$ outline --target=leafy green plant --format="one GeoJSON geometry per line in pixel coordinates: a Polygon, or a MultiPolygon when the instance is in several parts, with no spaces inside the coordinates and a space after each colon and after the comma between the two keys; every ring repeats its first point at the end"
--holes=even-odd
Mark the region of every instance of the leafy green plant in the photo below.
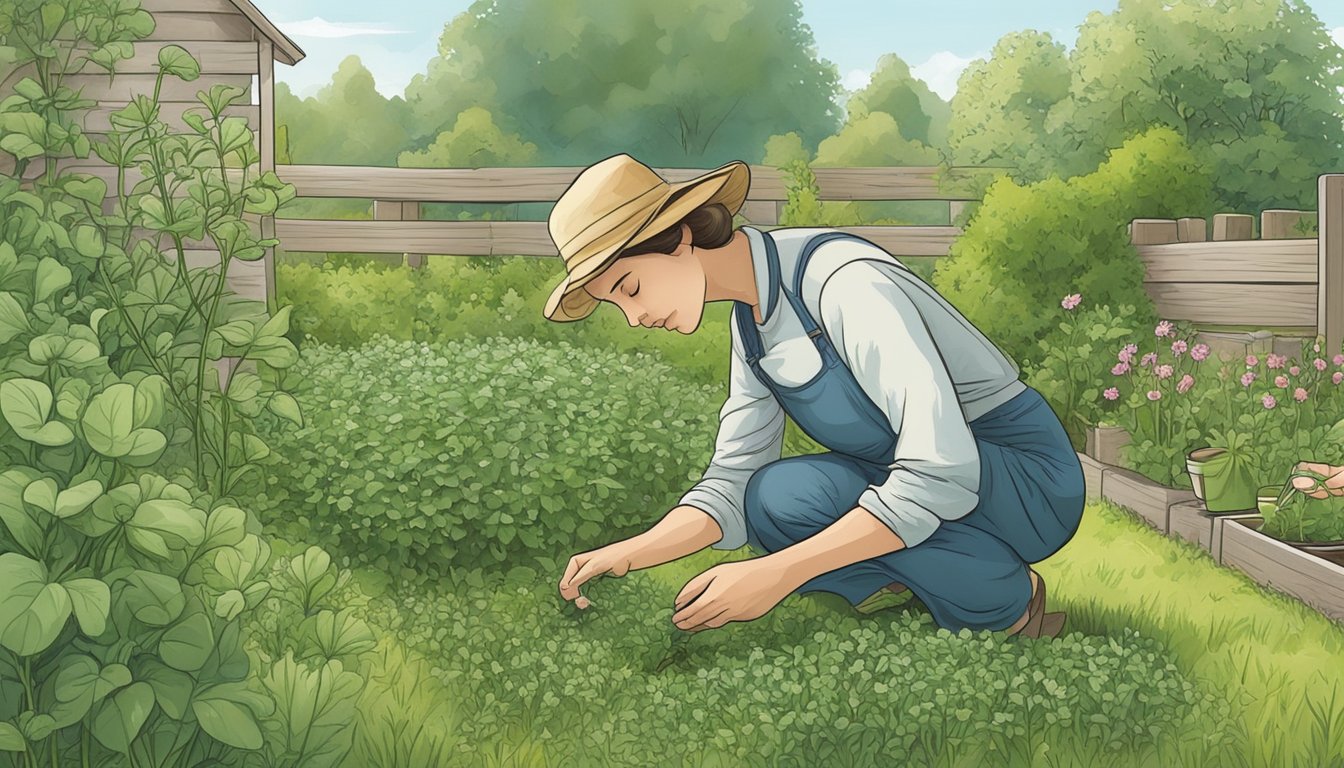
{"type": "MultiPolygon", "coordinates": [[[[210,363],[228,355],[284,369],[298,353],[285,336],[288,314],[235,302],[223,284],[232,259],[259,259],[269,242],[252,236],[243,214],[270,212],[293,191],[272,176],[247,181],[256,157],[247,123],[221,116],[241,91],[217,86],[199,96],[207,116],[186,115],[192,133],[175,135],[158,118],[158,93],[165,77],[195,78],[199,66],[180,46],[161,48],[154,96],[139,95],[110,117],[115,128],[96,142],[80,132],[75,113],[91,105],[62,82],[90,63],[111,71],[153,27],[153,18],[129,2],[0,0],[0,75],[27,68],[0,107],[0,148],[14,159],[14,175],[0,176],[0,467],[0,760],[13,765],[160,765],[230,763],[284,741],[260,725],[276,711],[277,697],[261,684],[286,670],[248,657],[244,625],[272,590],[264,574],[271,550],[257,523],[228,495],[268,451],[249,424],[264,409],[301,423],[294,399],[252,372],[238,372],[222,391],[210,363]],[[108,186],[98,177],[64,172],[55,160],[92,152],[118,167],[113,213],[103,213],[108,186]],[[208,237],[222,254],[218,270],[185,268],[186,240],[208,237]],[[174,447],[190,446],[186,467],[174,467],[174,447]],[[145,177],[129,193],[123,186],[132,166],[145,177]],[[156,242],[167,235],[177,259],[170,263],[156,242]],[[242,165],[236,178],[225,169],[230,161],[242,165]]],[[[325,620],[318,612],[304,658],[324,664],[358,651],[362,638],[347,617],[325,620]]],[[[288,690],[282,707],[310,709],[318,698],[343,706],[354,700],[348,671],[326,691],[288,690]]]]}
{"type": "Polygon", "coordinates": [[[1285,484],[1285,491],[1274,505],[1264,511],[1264,523],[1260,530],[1266,534],[1283,540],[1302,542],[1335,542],[1344,540],[1344,497],[1332,493],[1321,499],[1313,498],[1307,494],[1313,491],[1324,489],[1325,475],[1304,468],[1293,470],[1285,484]],[[1290,484],[1297,477],[1305,477],[1313,480],[1313,485],[1305,490],[1298,490],[1290,484]]]}
{"type": "Polygon", "coordinates": [[[442,577],[453,568],[501,563],[516,557],[599,545],[646,528],[698,479],[708,464],[720,401],[717,388],[685,383],[655,357],[504,338],[434,344],[395,341],[381,337],[356,350],[306,344],[299,369],[305,382],[295,393],[311,417],[299,431],[272,417],[269,438],[284,458],[255,500],[262,507],[285,512],[265,522],[278,532],[306,536],[357,563],[376,566],[394,576],[420,580],[442,577]],[[699,445],[689,452],[678,446],[699,445]]]}
{"type": "Polygon", "coordinates": [[[1103,394],[1112,383],[1112,363],[1108,354],[1115,342],[1131,335],[1136,309],[1131,305],[1124,305],[1113,311],[1109,306],[1077,308],[1085,301],[1081,294],[1069,294],[1060,302],[1065,314],[1056,329],[1038,343],[1040,353],[1023,365],[1027,370],[1025,379],[1051,403],[1077,448],[1082,448],[1086,429],[1105,417],[1103,394]]]}

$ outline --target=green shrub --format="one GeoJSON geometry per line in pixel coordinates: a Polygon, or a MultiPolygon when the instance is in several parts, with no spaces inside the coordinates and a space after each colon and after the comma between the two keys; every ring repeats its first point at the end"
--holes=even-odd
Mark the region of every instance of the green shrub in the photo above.
{"type": "Polygon", "coordinates": [[[1158,127],[1125,141],[1094,173],[1065,180],[1054,177],[1024,187],[1003,176],[990,185],[981,204],[934,273],[933,285],[975,325],[1016,360],[1022,361],[1035,354],[1035,345],[1055,322],[1042,308],[1054,306],[1062,296],[1080,291],[1094,305],[1134,305],[1137,310],[1134,321],[1143,326],[1157,322],[1156,312],[1143,284],[1144,268],[1127,236],[1128,223],[1135,218],[1203,215],[1211,193],[1206,171],[1172,128],[1158,127]]]}
{"type": "Polygon", "coordinates": [[[303,350],[298,398],[311,417],[303,428],[270,436],[281,459],[256,504],[279,513],[267,521],[282,532],[292,530],[361,562],[413,578],[432,577],[454,567],[498,563],[527,551],[579,550],[634,533],[654,523],[703,473],[712,449],[721,399],[711,387],[684,382],[656,358],[516,339],[429,344],[378,338],[356,351],[312,343],[303,350]]]}
{"type": "Polygon", "coordinates": [[[231,180],[222,169],[255,163],[254,136],[243,118],[221,116],[245,91],[219,84],[199,94],[200,106],[183,118],[192,131],[176,135],[157,119],[159,85],[165,77],[195,80],[200,65],[178,45],[159,49],[155,96],[138,95],[110,116],[116,129],[93,141],[79,130],[74,113],[91,106],[62,81],[89,64],[111,71],[153,27],[153,18],[133,3],[0,1],[0,62],[30,72],[0,104],[0,149],[14,158],[14,174],[0,176],[0,585],[0,765],[235,765],[256,757],[276,767],[277,743],[310,730],[285,714],[355,700],[363,679],[347,675],[343,688],[320,691],[271,682],[296,675],[281,663],[261,663],[247,654],[244,622],[257,613],[272,587],[261,575],[271,552],[258,523],[228,493],[267,454],[250,421],[267,407],[284,419],[302,420],[293,398],[252,372],[237,372],[223,392],[213,363],[227,354],[285,368],[298,353],[284,336],[287,313],[235,302],[222,283],[230,261],[260,259],[268,242],[253,236],[242,215],[270,213],[293,190],[270,174],[231,180]],[[112,213],[104,213],[108,187],[99,177],[61,171],[56,159],[92,152],[121,170],[136,169],[145,177],[133,190],[114,189],[112,213]],[[209,237],[223,254],[220,270],[185,269],[184,241],[209,237]],[[176,261],[167,260],[145,231],[171,241],[176,261]],[[181,472],[169,476],[174,446],[182,449],[181,472]],[[291,726],[282,735],[274,727],[276,714],[291,726]]]}
{"type": "Polygon", "coordinates": [[[472,587],[459,580],[370,608],[371,616],[438,663],[433,675],[460,695],[459,708],[475,714],[459,721],[461,761],[480,764],[502,748],[534,747],[537,733],[549,764],[627,765],[860,766],[879,764],[932,765],[955,755],[960,764],[1031,765],[1044,744],[1061,764],[1118,765],[1169,764],[1180,747],[1210,754],[1233,726],[1225,693],[1205,691],[1176,667],[1158,643],[1127,630],[1110,639],[1072,633],[1048,643],[1007,641],[987,632],[938,630],[926,615],[891,610],[866,617],[821,610],[810,599],[793,597],[759,620],[689,635],[671,625],[673,591],[659,589],[653,573],[635,572],[621,579],[599,579],[584,588],[595,604],[584,612],[562,602],[555,590],[553,572],[519,565],[506,573],[478,574],[472,587]]]}

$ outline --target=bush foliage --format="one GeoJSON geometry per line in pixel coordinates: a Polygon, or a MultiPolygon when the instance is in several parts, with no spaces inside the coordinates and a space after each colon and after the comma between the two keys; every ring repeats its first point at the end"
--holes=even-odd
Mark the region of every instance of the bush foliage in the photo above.
{"type": "Polygon", "coordinates": [[[599,545],[652,525],[704,473],[717,424],[720,401],[714,388],[684,382],[656,357],[505,338],[430,344],[379,338],[355,350],[309,343],[302,352],[302,386],[295,392],[310,420],[296,431],[275,420],[279,434],[269,436],[282,458],[256,504],[282,513],[267,522],[339,550],[354,560],[417,579],[443,574],[454,568],[496,565],[519,554],[599,545]]]}

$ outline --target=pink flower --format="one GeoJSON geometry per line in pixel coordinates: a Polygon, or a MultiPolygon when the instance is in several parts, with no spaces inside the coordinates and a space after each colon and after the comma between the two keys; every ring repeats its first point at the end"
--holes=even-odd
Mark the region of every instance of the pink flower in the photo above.
{"type": "Polygon", "coordinates": [[[1294,399],[1298,401],[1298,402],[1302,402],[1306,400],[1308,396],[1307,390],[1303,388],[1299,387],[1294,390],[1294,399]]]}
{"type": "Polygon", "coordinates": [[[1104,390],[1103,394],[1106,399],[1114,401],[1114,400],[1118,399],[1119,395],[1118,389],[1115,387],[1111,387],[1104,390]]]}
{"type": "Polygon", "coordinates": [[[1210,348],[1205,344],[1199,343],[1192,348],[1190,353],[1192,358],[1197,361],[1202,361],[1208,357],[1210,353],[1210,348]]]}
{"type": "Polygon", "coordinates": [[[1332,382],[1337,385],[1344,381],[1344,372],[1335,372],[1332,376],[1332,382]]]}
{"type": "Polygon", "coordinates": [[[1128,362],[1118,362],[1110,371],[1115,375],[1122,375],[1126,373],[1130,370],[1130,366],[1128,362]]]}
{"type": "Polygon", "coordinates": [[[1270,409],[1274,408],[1276,404],[1276,400],[1273,396],[1269,394],[1265,394],[1262,399],[1262,403],[1265,409],[1270,409]]]}
{"type": "Polygon", "coordinates": [[[1174,373],[1173,365],[1163,364],[1155,367],[1154,371],[1159,379],[1166,379],[1171,377],[1174,373]]]}
{"type": "Polygon", "coordinates": [[[1324,359],[1318,357],[1313,360],[1313,366],[1319,371],[1324,371],[1328,364],[1324,359]]]}
{"type": "Polygon", "coordinates": [[[1283,367],[1287,360],[1286,356],[1277,355],[1273,353],[1269,353],[1266,358],[1267,366],[1271,369],[1279,369],[1283,367]]]}
{"type": "Polygon", "coordinates": [[[1155,363],[1157,359],[1157,355],[1155,352],[1151,352],[1144,355],[1141,359],[1141,365],[1146,367],[1155,363]]]}
{"type": "Polygon", "coordinates": [[[1245,360],[1247,367],[1252,367],[1258,365],[1259,361],[1258,356],[1251,354],[1246,356],[1245,360]]]}
{"type": "Polygon", "coordinates": [[[1282,388],[1287,388],[1289,384],[1289,378],[1283,375],[1277,375],[1274,380],[1275,386],[1282,388]]]}
{"type": "Polygon", "coordinates": [[[1296,376],[1300,374],[1300,368],[1295,365],[1289,368],[1290,375],[1296,376]]]}
{"type": "Polygon", "coordinates": [[[1121,362],[1129,363],[1133,361],[1134,356],[1137,351],[1137,346],[1131,343],[1122,348],[1117,355],[1117,359],[1121,362]]]}
{"type": "Polygon", "coordinates": [[[1064,297],[1061,304],[1065,310],[1072,310],[1081,302],[1081,294],[1075,293],[1064,297]]]}
{"type": "Polygon", "coordinates": [[[1194,385],[1194,378],[1186,373],[1178,383],[1176,388],[1178,392],[1183,394],[1189,391],[1189,389],[1194,385]]]}
{"type": "Polygon", "coordinates": [[[1317,341],[1313,344],[1313,351],[1318,352],[1320,352],[1321,346],[1320,348],[1320,343],[1321,342],[1317,341]]]}
{"type": "Polygon", "coordinates": [[[1154,332],[1157,337],[1166,337],[1171,335],[1173,330],[1173,325],[1169,321],[1163,320],[1156,326],[1154,332]]]}
{"type": "Polygon", "coordinates": [[[1256,378],[1256,374],[1254,372],[1248,371],[1241,376],[1240,380],[1243,387],[1249,387],[1256,378]]]}
{"type": "Polygon", "coordinates": [[[1178,356],[1187,351],[1188,348],[1186,340],[1178,340],[1173,343],[1171,348],[1174,354],[1178,356]]]}
{"type": "Polygon", "coordinates": [[[1335,365],[1344,365],[1344,354],[1338,354],[1334,356],[1332,360],[1335,365]]]}
{"type": "Polygon", "coordinates": [[[1160,391],[1156,390],[1151,390],[1147,392],[1147,398],[1151,401],[1155,401],[1161,399],[1162,395],[1160,391]]]}

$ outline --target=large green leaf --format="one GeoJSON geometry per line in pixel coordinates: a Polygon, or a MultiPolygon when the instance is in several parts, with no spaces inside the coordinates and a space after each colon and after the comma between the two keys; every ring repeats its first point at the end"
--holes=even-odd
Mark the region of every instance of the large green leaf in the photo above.
{"type": "Polygon", "coordinates": [[[73,434],[67,426],[57,421],[48,421],[53,399],[52,391],[44,382],[25,378],[18,378],[0,382],[0,412],[20,438],[46,446],[58,446],[68,444],[73,438],[73,434]]]}
{"type": "Polygon", "coordinates": [[[185,715],[195,683],[191,676],[185,673],[171,668],[154,658],[148,658],[137,675],[152,686],[157,703],[169,717],[179,721],[185,715]]]}
{"type": "Polygon", "coordinates": [[[300,427],[304,426],[302,412],[296,399],[286,392],[276,391],[272,395],[268,402],[269,409],[278,416],[287,420],[300,427]]]}
{"type": "Polygon", "coordinates": [[[55,641],[70,615],[72,608],[68,593],[60,584],[48,583],[46,568],[39,562],[16,553],[0,553],[0,583],[6,586],[0,593],[0,645],[21,656],[30,656],[45,650],[55,641]]]}
{"type": "Polygon", "coordinates": [[[122,594],[122,601],[136,619],[151,626],[165,626],[176,620],[181,614],[185,606],[185,599],[180,582],[170,576],[142,570],[135,570],[124,578],[128,585],[122,594]]]}
{"type": "Polygon", "coordinates": [[[137,682],[118,691],[110,698],[105,700],[97,707],[90,730],[94,737],[107,748],[120,753],[126,753],[151,713],[154,702],[154,691],[148,683],[137,682]]]}
{"type": "Polygon", "coordinates": [[[51,257],[43,257],[38,264],[34,277],[34,302],[44,302],[55,293],[69,286],[72,281],[72,274],[68,267],[51,257]]]}
{"type": "Polygon", "coordinates": [[[44,538],[43,530],[29,514],[23,500],[25,490],[39,476],[35,470],[25,467],[18,467],[0,473],[0,520],[8,530],[13,539],[30,555],[36,555],[42,550],[44,538]]]}
{"type": "Polygon", "coordinates": [[[63,658],[56,675],[55,684],[56,703],[50,711],[59,729],[79,721],[97,703],[116,690],[130,684],[132,680],[130,670],[122,664],[112,664],[102,668],[91,656],[79,654],[63,658]]]}
{"type": "Polygon", "coordinates": [[[215,645],[212,627],[208,615],[203,612],[196,612],[172,627],[165,633],[158,647],[159,655],[168,666],[186,672],[195,672],[204,665],[215,645]]]}
{"type": "Polygon", "coordinates": [[[8,291],[0,291],[0,343],[6,343],[22,332],[31,331],[31,327],[26,311],[8,291]]]}
{"type": "Polygon", "coordinates": [[[158,56],[158,65],[165,73],[173,75],[185,81],[194,81],[200,76],[200,65],[182,46],[168,45],[160,49],[158,56]]]}
{"type": "Polygon", "coordinates": [[[0,751],[22,752],[26,751],[26,743],[20,731],[12,724],[5,722],[0,722],[0,751]]]}
{"type": "Polygon", "coordinates": [[[209,513],[206,522],[206,531],[204,543],[204,550],[209,550],[224,546],[232,546],[241,542],[246,534],[246,513],[236,507],[226,505],[218,507],[209,513]]]}
{"type": "Polygon", "coordinates": [[[163,498],[147,500],[138,505],[134,516],[129,522],[129,528],[156,535],[162,538],[170,548],[179,549],[199,546],[205,539],[206,514],[199,509],[178,499],[163,498]]]}
{"type": "Polygon", "coordinates": [[[81,421],[85,437],[96,452],[110,458],[136,459],[157,458],[166,446],[166,439],[162,433],[153,429],[136,427],[136,388],[126,383],[116,383],[91,399],[81,421]]]}
{"type": "Polygon", "coordinates": [[[240,703],[218,695],[211,696],[212,691],[201,695],[192,702],[192,708],[198,719],[203,730],[212,737],[228,745],[243,749],[255,750],[262,746],[263,739],[255,717],[251,711],[240,703]]]}
{"type": "Polygon", "coordinates": [[[110,610],[110,591],[108,586],[100,580],[88,578],[80,578],[66,581],[62,583],[69,594],[77,621],[84,634],[90,637],[97,637],[103,633],[110,610]]]}

